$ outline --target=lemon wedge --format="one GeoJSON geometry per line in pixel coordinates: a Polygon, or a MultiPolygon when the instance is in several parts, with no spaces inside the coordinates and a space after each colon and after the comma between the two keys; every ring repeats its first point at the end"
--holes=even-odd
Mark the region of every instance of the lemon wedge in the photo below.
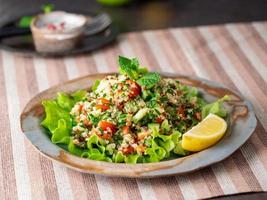
{"type": "Polygon", "coordinates": [[[219,141],[223,136],[225,133],[227,128],[227,124],[225,120],[224,119],[213,114],[210,114],[205,118],[197,125],[183,135],[182,140],[182,148],[186,150],[194,152],[203,150],[213,145],[219,141]]]}

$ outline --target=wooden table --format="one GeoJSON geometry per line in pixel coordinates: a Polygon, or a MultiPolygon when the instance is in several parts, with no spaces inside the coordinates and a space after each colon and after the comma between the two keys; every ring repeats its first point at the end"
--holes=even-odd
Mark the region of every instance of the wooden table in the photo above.
{"type": "Polygon", "coordinates": [[[217,26],[190,28],[179,28],[151,31],[129,33],[121,35],[116,43],[96,52],[77,56],[54,59],[50,58],[27,58],[4,51],[0,51],[0,175],[0,199],[109,199],[160,199],[164,200],[173,199],[195,199],[211,197],[226,194],[255,191],[267,191],[267,185],[267,47],[267,21],[262,23],[232,24],[217,26]],[[153,70],[171,72],[194,75],[223,83],[229,87],[240,92],[253,103],[258,119],[258,125],[254,134],[240,149],[224,161],[191,174],[180,176],[143,180],[120,178],[110,178],[79,173],[61,166],[43,157],[26,141],[21,132],[19,122],[19,116],[20,112],[29,99],[39,92],[61,82],[91,73],[117,71],[117,55],[138,57],[141,63],[153,70]]]}

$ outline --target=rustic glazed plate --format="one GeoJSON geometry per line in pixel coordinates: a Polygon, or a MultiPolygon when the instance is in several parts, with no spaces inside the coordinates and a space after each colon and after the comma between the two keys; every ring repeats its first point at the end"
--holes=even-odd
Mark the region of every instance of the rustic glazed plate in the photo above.
{"type": "Polygon", "coordinates": [[[150,177],[154,177],[171,175],[188,173],[202,168],[218,162],[229,156],[241,146],[251,135],[256,127],[257,121],[253,109],[252,104],[236,93],[226,88],[220,84],[210,81],[198,78],[171,74],[162,74],[163,76],[178,79],[182,83],[197,87],[207,102],[211,102],[227,94],[232,98],[226,105],[230,113],[227,120],[228,124],[228,130],[224,137],[215,145],[205,150],[185,157],[164,161],[157,163],[135,164],[112,163],[90,160],[72,155],[62,148],[52,143],[46,131],[39,125],[44,116],[44,110],[41,104],[41,100],[54,98],[59,91],[69,93],[81,89],[89,89],[96,79],[101,79],[108,74],[95,74],[73,80],[51,88],[38,94],[26,105],[21,115],[21,128],[26,137],[39,152],[50,159],[58,162],[70,168],[87,173],[98,174],[110,176],[133,177],[141,178],[150,177]]]}

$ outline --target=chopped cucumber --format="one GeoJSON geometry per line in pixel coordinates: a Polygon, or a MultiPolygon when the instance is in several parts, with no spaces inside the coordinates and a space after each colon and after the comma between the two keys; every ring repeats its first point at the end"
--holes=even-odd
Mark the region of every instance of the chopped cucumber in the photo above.
{"type": "Polygon", "coordinates": [[[150,110],[149,108],[143,108],[139,110],[133,117],[133,122],[136,123],[142,119],[150,110]]]}

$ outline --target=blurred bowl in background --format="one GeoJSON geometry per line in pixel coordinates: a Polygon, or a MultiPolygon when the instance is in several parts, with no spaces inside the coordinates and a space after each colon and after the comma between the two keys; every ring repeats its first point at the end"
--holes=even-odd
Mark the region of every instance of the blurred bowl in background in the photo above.
{"type": "Polygon", "coordinates": [[[34,41],[35,48],[39,52],[45,53],[62,52],[70,50],[74,48],[79,44],[83,37],[83,34],[88,20],[85,16],[81,15],[68,13],[63,11],[55,11],[50,13],[37,15],[32,21],[30,26],[34,41]]]}

